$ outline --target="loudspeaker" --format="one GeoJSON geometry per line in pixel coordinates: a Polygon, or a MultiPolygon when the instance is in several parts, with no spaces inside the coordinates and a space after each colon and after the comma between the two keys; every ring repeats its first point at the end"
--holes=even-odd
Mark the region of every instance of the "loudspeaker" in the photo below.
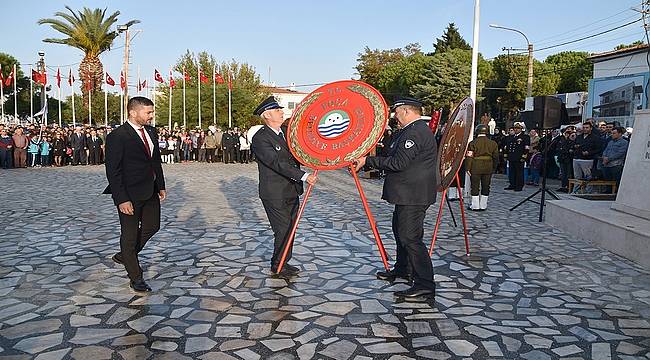
{"type": "Polygon", "coordinates": [[[560,99],[549,96],[538,96],[533,99],[534,109],[531,111],[522,112],[522,118],[528,130],[537,128],[538,129],[552,129],[559,128],[562,123],[568,121],[568,117],[566,108],[560,99]]]}

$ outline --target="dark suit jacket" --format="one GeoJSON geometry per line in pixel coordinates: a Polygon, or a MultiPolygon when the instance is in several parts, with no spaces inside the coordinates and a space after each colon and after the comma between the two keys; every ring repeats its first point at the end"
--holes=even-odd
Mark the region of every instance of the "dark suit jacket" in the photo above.
{"type": "Polygon", "coordinates": [[[93,143],[92,137],[88,137],[87,140],[87,145],[88,149],[92,150],[96,150],[100,149],[100,148],[103,143],[101,138],[97,137],[96,138],[94,142],[93,143]]]}
{"type": "Polygon", "coordinates": [[[73,133],[70,138],[70,146],[74,149],[83,149],[86,147],[87,143],[86,134],[84,133],[76,134],[78,133],[73,133]]]}
{"type": "Polygon", "coordinates": [[[140,136],[131,125],[126,123],[113,131],[106,137],[105,158],[106,174],[109,184],[104,191],[105,194],[111,194],[115,204],[118,205],[127,201],[141,201],[149,199],[155,191],[165,190],[165,184],[156,129],[150,126],[144,126],[153,143],[153,154],[151,158],[147,155],[144,144],[140,136]]]}
{"type": "MultiPolygon", "coordinates": [[[[300,169],[300,165],[291,153],[285,140],[274,132],[271,128],[264,126],[253,136],[251,148],[257,159],[259,174],[259,195],[261,199],[284,199],[297,197],[303,193],[303,184],[301,179],[305,172],[300,169]]],[[[282,130],[286,135],[286,129],[282,130]]]]}
{"type": "Polygon", "coordinates": [[[386,171],[386,177],[384,182],[382,198],[392,204],[399,205],[429,205],[435,203],[439,181],[437,159],[437,146],[435,138],[426,121],[416,120],[393,136],[388,152],[385,156],[369,156],[365,163],[370,167],[386,171]]]}

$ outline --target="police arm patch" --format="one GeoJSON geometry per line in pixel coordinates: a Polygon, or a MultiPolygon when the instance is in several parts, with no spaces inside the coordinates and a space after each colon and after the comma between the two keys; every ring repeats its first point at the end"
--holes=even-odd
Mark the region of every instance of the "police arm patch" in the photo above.
{"type": "Polygon", "coordinates": [[[404,145],[406,149],[409,149],[415,145],[415,143],[411,140],[406,140],[404,145]]]}

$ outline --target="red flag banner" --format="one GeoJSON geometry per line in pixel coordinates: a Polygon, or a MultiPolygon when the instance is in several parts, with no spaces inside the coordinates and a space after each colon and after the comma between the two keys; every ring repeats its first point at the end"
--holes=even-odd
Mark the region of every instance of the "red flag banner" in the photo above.
{"type": "Polygon", "coordinates": [[[85,84],[84,83],[85,90],[90,91],[92,88],[92,80],[90,76],[90,74],[88,74],[85,84]]]}
{"type": "Polygon", "coordinates": [[[199,75],[200,81],[207,84],[208,82],[209,84],[209,78],[202,73],[202,71],[199,71],[199,75]]]}
{"type": "Polygon", "coordinates": [[[215,72],[215,79],[216,83],[221,84],[223,84],[225,82],[222,76],[222,75],[217,72],[215,72]]]}
{"type": "Polygon", "coordinates": [[[68,82],[69,86],[72,86],[75,81],[72,71],[72,69],[69,70],[69,75],[68,82]]]}
{"type": "Polygon", "coordinates": [[[172,71],[170,69],[169,78],[169,84],[170,88],[172,88],[176,85],[175,80],[174,80],[172,75],[172,71]]]}
{"type": "Polygon", "coordinates": [[[0,86],[4,86],[4,82],[5,82],[1,69],[1,66],[0,69],[0,86]]]}
{"type": "Polygon", "coordinates": [[[185,81],[190,81],[191,79],[191,78],[187,72],[186,71],[185,67],[183,67],[183,72],[185,81]]]}
{"type": "Polygon", "coordinates": [[[127,84],[126,81],[123,70],[122,72],[121,70],[120,79],[120,86],[122,90],[125,90],[127,84]]]}
{"type": "Polygon", "coordinates": [[[147,88],[147,81],[146,79],[142,81],[140,85],[140,89],[142,90],[147,88]]]}
{"type": "Polygon", "coordinates": [[[32,69],[32,80],[35,82],[40,83],[44,85],[46,84],[46,78],[45,74],[32,69]]]}
{"type": "Polygon", "coordinates": [[[57,83],[58,88],[61,88],[61,79],[60,70],[61,69],[57,68],[57,73],[56,77],[57,83]]]}
{"type": "Polygon", "coordinates": [[[111,86],[114,86],[116,84],[113,78],[107,73],[106,74],[106,83],[111,86]]]}
{"type": "Polygon", "coordinates": [[[162,77],[160,73],[157,69],[155,69],[154,74],[154,80],[161,83],[164,83],[164,79],[162,77]]]}
{"type": "Polygon", "coordinates": [[[13,69],[12,71],[5,80],[4,83],[4,85],[8,87],[8,86],[12,85],[13,80],[14,76],[14,74],[13,69]]]}

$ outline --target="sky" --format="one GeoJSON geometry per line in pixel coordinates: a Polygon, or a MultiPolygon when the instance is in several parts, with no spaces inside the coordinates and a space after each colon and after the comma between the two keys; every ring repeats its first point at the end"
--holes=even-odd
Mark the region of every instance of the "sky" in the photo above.
{"type": "MultiPolygon", "coordinates": [[[[181,1],[117,0],[106,1],[92,0],[0,0],[0,12],[12,16],[4,16],[0,52],[10,53],[23,64],[36,63],[39,51],[44,50],[48,68],[60,66],[66,75],[71,64],[75,72],[83,55],[81,51],[64,45],[43,43],[43,38],[60,36],[51,27],[38,25],[39,19],[53,16],[56,11],[65,11],[65,4],[73,8],[108,8],[108,12],[121,11],[118,24],[133,19],[141,20],[132,29],[142,30],[131,42],[130,82],[134,83],[138,66],[143,77],[152,75],[155,67],[165,74],[187,49],[194,52],[207,51],[221,61],[235,60],[253,65],[265,83],[274,83],[278,86],[299,85],[298,90],[312,90],[313,86],[299,86],[358,77],[354,69],[358,54],[367,46],[373,49],[392,49],[417,41],[425,52],[432,51],[435,39],[441,36],[448,23],[454,22],[470,45],[473,38],[474,0],[432,0],[386,1],[382,0],[272,1],[242,0],[238,1],[198,0],[181,1]]],[[[610,29],[641,17],[631,7],[639,7],[641,0],[576,0],[570,1],[548,0],[481,0],[479,50],[487,59],[502,54],[502,47],[526,48],[526,42],[519,33],[489,28],[491,22],[523,31],[537,49],[587,36],[610,29]]],[[[568,50],[598,52],[612,50],[616,45],[644,39],[641,22],[583,41],[535,53],[535,58],[542,60],[553,53],[568,50]]],[[[109,73],[117,81],[124,54],[124,36],[116,39],[112,50],[102,54],[101,59],[109,73]]]]}

